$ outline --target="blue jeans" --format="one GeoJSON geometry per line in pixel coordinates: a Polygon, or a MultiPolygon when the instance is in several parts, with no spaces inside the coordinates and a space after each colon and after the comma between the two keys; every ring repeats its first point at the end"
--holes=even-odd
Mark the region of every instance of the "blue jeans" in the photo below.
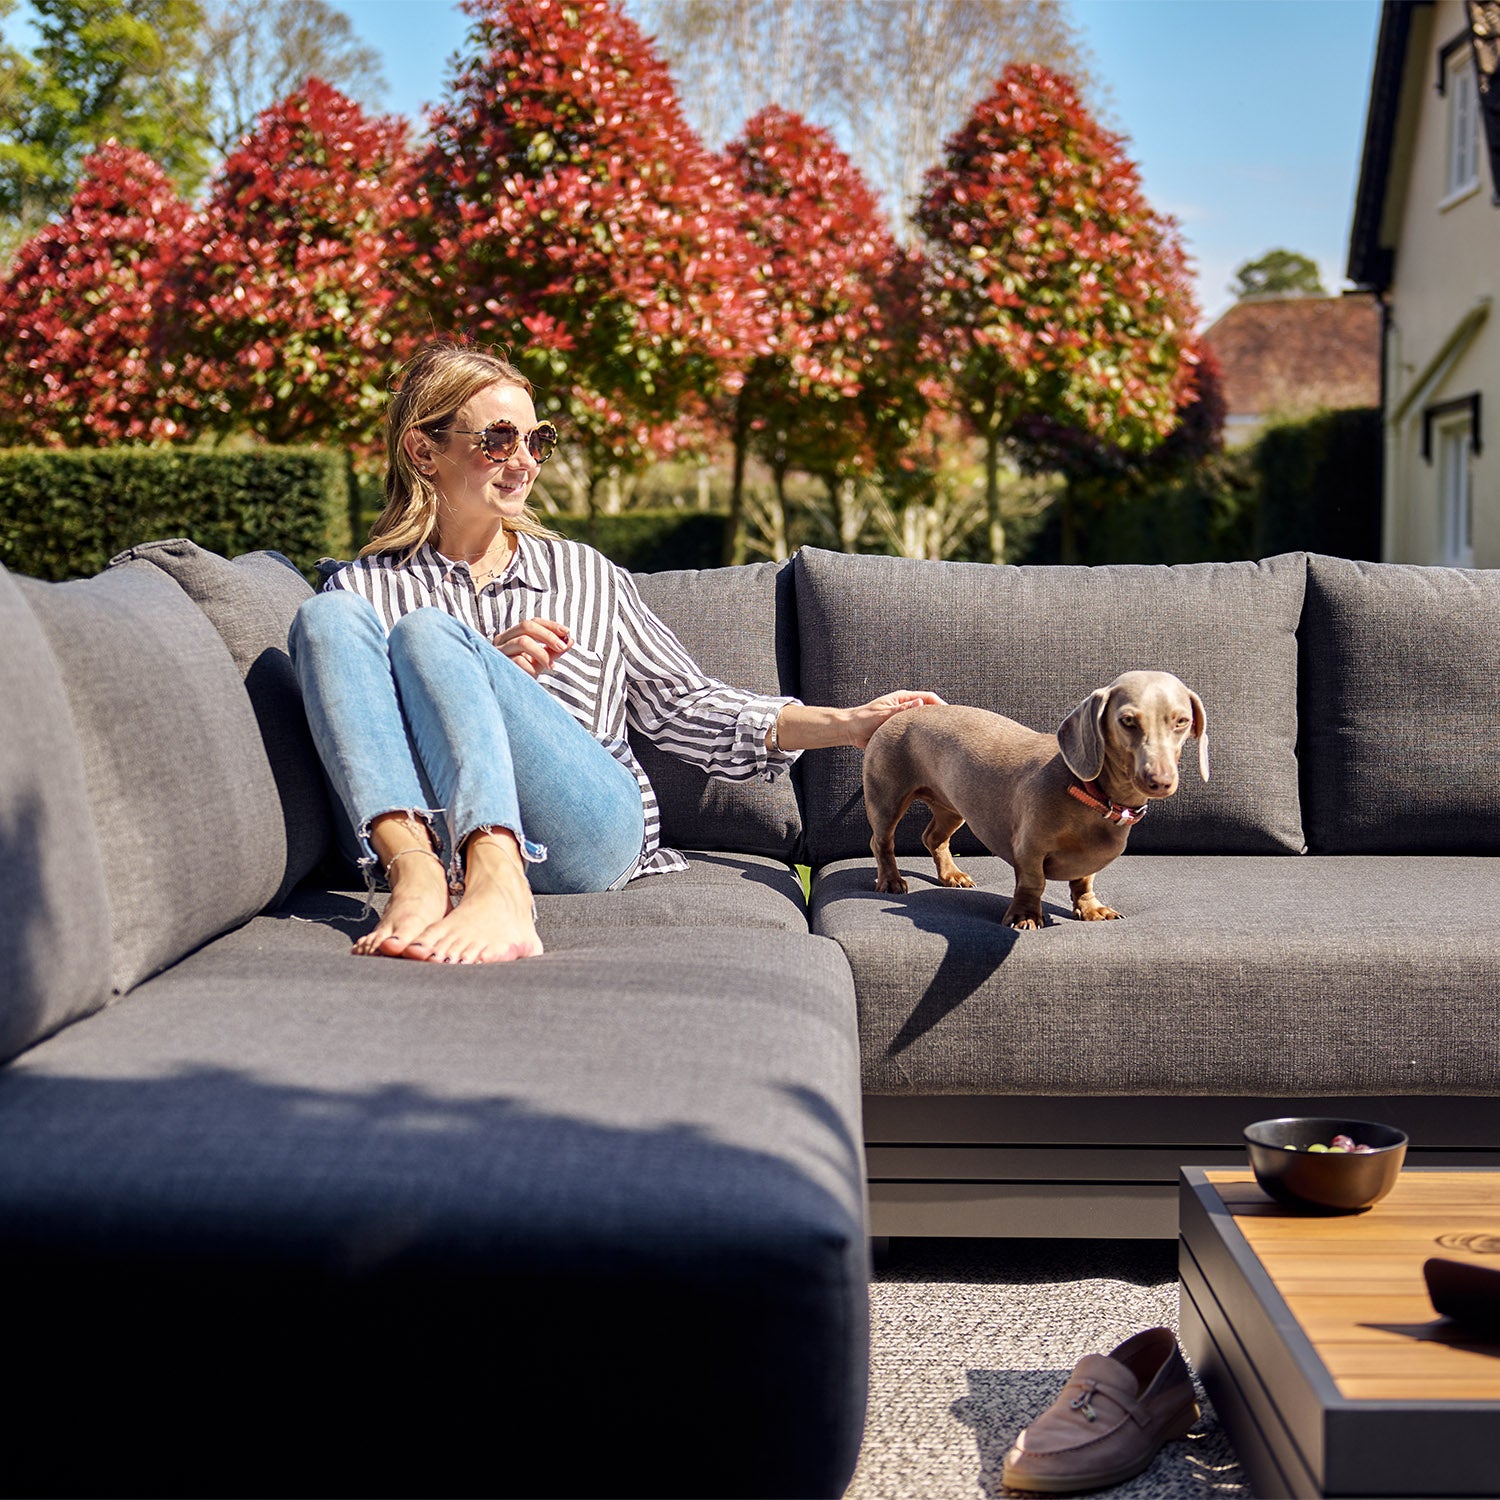
{"type": "Polygon", "coordinates": [[[366,871],[378,862],[368,837],[371,820],[390,812],[412,813],[428,823],[455,880],[461,877],[462,843],[478,828],[505,828],[517,836],[533,890],[546,894],[602,891],[625,883],[642,851],[644,809],[637,780],[538,683],[478,633],[441,609],[423,607],[400,618],[388,635],[370,603],[349,591],[319,593],[303,603],[291,627],[290,646],[312,735],[366,871]]]}

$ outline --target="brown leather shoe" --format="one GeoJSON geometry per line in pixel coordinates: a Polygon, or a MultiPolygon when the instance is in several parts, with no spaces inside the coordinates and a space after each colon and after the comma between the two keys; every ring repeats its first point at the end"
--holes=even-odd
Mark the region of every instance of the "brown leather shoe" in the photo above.
{"type": "Polygon", "coordinates": [[[1074,1493],[1121,1483],[1146,1469],[1165,1442],[1185,1435],[1199,1417],[1191,1377],[1170,1330],[1158,1327],[1133,1335],[1107,1356],[1091,1354],[1079,1361],[1054,1404],[1021,1433],[1005,1457],[1002,1478],[1008,1489],[1053,1493],[1074,1493]]]}

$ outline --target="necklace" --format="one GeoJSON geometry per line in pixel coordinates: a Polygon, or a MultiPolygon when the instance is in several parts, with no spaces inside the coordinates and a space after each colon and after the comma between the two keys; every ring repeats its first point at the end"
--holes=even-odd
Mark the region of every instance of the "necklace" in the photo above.
{"type": "MultiPolygon", "coordinates": [[[[477,587],[483,587],[503,574],[510,560],[510,553],[508,549],[505,555],[495,566],[482,565],[483,554],[472,561],[465,558],[445,558],[449,563],[463,562],[468,567],[472,583],[477,587]]],[[[438,556],[446,556],[440,552],[438,556]]]]}

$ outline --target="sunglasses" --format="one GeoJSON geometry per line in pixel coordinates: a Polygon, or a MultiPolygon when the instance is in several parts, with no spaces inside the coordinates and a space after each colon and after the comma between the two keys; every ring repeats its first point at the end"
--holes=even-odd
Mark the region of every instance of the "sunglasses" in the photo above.
{"type": "MultiPolygon", "coordinates": [[[[516,454],[523,437],[517,424],[502,419],[477,430],[452,428],[455,433],[477,437],[482,451],[487,459],[495,463],[506,462],[516,454]]],[[[524,440],[528,451],[536,463],[543,464],[550,458],[559,441],[558,431],[552,423],[543,421],[524,435],[524,440]]]]}

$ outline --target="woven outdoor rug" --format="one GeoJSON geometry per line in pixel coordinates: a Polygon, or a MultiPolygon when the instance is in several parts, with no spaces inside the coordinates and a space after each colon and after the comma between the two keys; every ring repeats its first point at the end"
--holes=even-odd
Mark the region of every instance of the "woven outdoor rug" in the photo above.
{"type": "MultiPolygon", "coordinates": [[[[1133,1333],[1158,1324],[1177,1329],[1176,1243],[1148,1241],[919,1240],[891,1240],[889,1252],[877,1260],[872,1288],[872,1354],[869,1417],[859,1465],[845,1500],[981,1500],[1008,1495],[1000,1480],[1003,1456],[1017,1432],[1052,1402],[1076,1360],[1089,1353],[1106,1354],[1133,1333]]],[[[1143,1475],[1103,1493],[1125,1500],[1180,1500],[1249,1495],[1245,1477],[1200,1387],[1203,1417],[1186,1439],[1168,1444],[1143,1475]]]]}

